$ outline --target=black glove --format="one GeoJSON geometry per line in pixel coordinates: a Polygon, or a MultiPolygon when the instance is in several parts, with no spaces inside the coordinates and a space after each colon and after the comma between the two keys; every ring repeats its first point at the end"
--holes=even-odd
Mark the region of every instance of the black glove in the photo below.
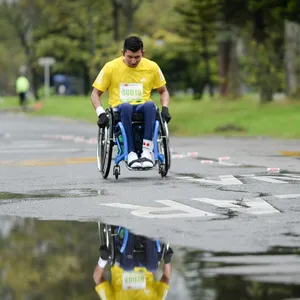
{"type": "Polygon", "coordinates": [[[162,111],[161,113],[164,120],[165,120],[168,124],[171,119],[171,115],[169,113],[168,107],[164,106],[162,107],[162,111]]]}
{"type": "Polygon", "coordinates": [[[109,251],[107,247],[108,246],[102,245],[104,246],[101,246],[99,250],[100,254],[100,257],[104,260],[108,261],[109,259],[109,251]]]}
{"type": "Polygon", "coordinates": [[[172,254],[173,256],[173,251],[171,247],[170,246],[164,255],[164,263],[167,264],[171,262],[172,254]]]}
{"type": "Polygon", "coordinates": [[[98,116],[98,120],[97,123],[100,128],[105,128],[108,122],[108,118],[106,114],[107,113],[102,113],[98,116]]]}

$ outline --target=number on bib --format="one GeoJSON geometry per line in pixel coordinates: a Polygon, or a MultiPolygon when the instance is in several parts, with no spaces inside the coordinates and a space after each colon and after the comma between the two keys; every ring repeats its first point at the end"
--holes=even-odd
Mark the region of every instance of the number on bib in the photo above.
{"type": "Polygon", "coordinates": [[[144,272],[124,272],[123,275],[123,288],[124,290],[135,289],[145,289],[146,287],[146,280],[144,272]]]}
{"type": "Polygon", "coordinates": [[[120,100],[125,103],[125,102],[140,101],[142,100],[143,96],[143,84],[141,83],[121,83],[120,86],[120,100]]]}

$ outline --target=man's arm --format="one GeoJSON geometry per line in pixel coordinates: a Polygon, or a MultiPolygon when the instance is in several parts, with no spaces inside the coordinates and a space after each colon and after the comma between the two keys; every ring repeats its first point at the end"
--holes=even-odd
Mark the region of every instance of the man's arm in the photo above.
{"type": "Polygon", "coordinates": [[[96,285],[96,286],[100,284],[105,281],[104,276],[104,268],[102,268],[97,264],[94,270],[93,274],[93,278],[96,285]]]}
{"type": "Polygon", "coordinates": [[[160,282],[162,282],[168,285],[170,284],[172,270],[172,266],[171,263],[166,263],[168,264],[164,264],[162,269],[163,273],[163,274],[161,278],[160,282]]]}
{"type": "Polygon", "coordinates": [[[166,85],[163,86],[157,89],[158,93],[159,91],[160,97],[160,101],[162,108],[163,106],[168,107],[170,99],[169,93],[167,88],[166,85]]]}
{"type": "Polygon", "coordinates": [[[101,106],[102,108],[102,103],[100,97],[103,93],[103,92],[95,88],[93,88],[91,95],[91,100],[92,104],[95,109],[95,110],[99,107],[101,106]]]}
{"type": "Polygon", "coordinates": [[[171,119],[171,115],[169,113],[168,107],[170,99],[168,90],[167,89],[166,85],[163,86],[157,89],[160,95],[160,101],[162,108],[162,116],[164,120],[168,123],[171,119]]]}

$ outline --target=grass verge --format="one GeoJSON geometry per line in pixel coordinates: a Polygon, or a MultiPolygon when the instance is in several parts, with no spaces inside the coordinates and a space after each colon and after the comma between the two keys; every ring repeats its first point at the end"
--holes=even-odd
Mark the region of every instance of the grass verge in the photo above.
{"type": "MultiPolygon", "coordinates": [[[[169,125],[170,132],[175,135],[184,136],[196,136],[206,134],[213,134],[229,136],[266,136],[282,138],[300,138],[300,102],[295,101],[277,102],[272,102],[267,104],[261,105],[250,98],[233,101],[228,101],[224,100],[196,101],[187,96],[176,97],[172,97],[169,108],[172,116],[172,120],[169,125]]],[[[96,116],[89,97],[79,96],[78,97],[68,96],[63,97],[56,96],[43,101],[43,107],[29,114],[43,116],[58,116],[84,120],[91,122],[96,123],[96,116]]],[[[18,99],[14,96],[0,99],[0,110],[18,108],[18,99]]],[[[106,94],[104,94],[103,103],[104,107],[108,107],[106,94]]],[[[154,101],[159,105],[158,95],[154,95],[154,101]]],[[[31,100],[29,105],[34,105],[31,100]]]]}

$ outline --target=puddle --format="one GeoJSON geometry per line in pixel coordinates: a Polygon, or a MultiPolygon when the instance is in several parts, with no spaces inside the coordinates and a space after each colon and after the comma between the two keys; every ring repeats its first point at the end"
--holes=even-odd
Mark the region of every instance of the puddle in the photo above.
{"type": "Polygon", "coordinates": [[[27,200],[38,199],[56,198],[71,197],[94,197],[98,195],[104,196],[109,195],[108,191],[104,189],[100,190],[90,189],[58,189],[56,190],[52,189],[50,190],[46,190],[34,191],[26,193],[16,193],[4,192],[0,192],[0,201],[11,200],[24,200],[29,199],[27,200]]]}
{"type": "Polygon", "coordinates": [[[180,177],[190,177],[194,179],[204,179],[205,177],[195,173],[177,173],[176,175],[180,177]]]}
{"type": "MultiPolygon", "coordinates": [[[[239,300],[244,299],[269,300],[295,299],[300,298],[300,248],[291,248],[275,247],[264,253],[245,253],[241,254],[221,253],[211,253],[205,252],[200,249],[189,249],[181,245],[170,245],[173,252],[172,257],[168,244],[144,237],[136,236],[122,227],[111,227],[107,224],[61,221],[42,221],[34,219],[8,218],[0,217],[0,258],[1,280],[0,299],[23,299],[25,294],[27,299],[42,299],[51,291],[51,299],[98,299],[94,289],[95,285],[93,274],[99,258],[99,245],[114,245],[113,249],[115,254],[102,248],[101,253],[107,254],[110,259],[114,258],[114,276],[118,276],[121,266],[130,271],[138,263],[141,268],[146,265],[149,273],[158,283],[162,277],[164,261],[161,254],[157,254],[158,245],[171,257],[172,271],[170,284],[167,299],[180,300],[202,299],[207,300],[239,300]],[[120,254],[127,234],[126,250],[120,254]],[[135,252],[129,251],[130,244],[134,245],[135,252]],[[154,254],[147,257],[145,249],[154,254]]],[[[108,281],[111,275],[108,263],[104,275],[108,281]]],[[[144,276],[138,278],[134,285],[142,284],[144,276]]],[[[15,199],[21,194],[9,195],[15,199]]],[[[131,284],[131,275],[125,280],[131,284]]],[[[153,292],[151,286],[147,286],[147,291],[153,292]]],[[[163,273],[168,274],[166,268],[163,273]]]]}

